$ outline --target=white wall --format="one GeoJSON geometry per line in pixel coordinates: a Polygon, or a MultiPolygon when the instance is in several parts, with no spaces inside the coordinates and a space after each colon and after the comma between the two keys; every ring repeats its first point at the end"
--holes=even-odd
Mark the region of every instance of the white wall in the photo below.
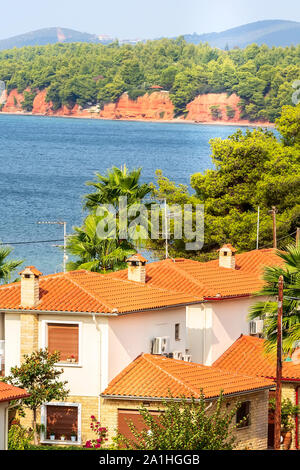
{"type": "Polygon", "coordinates": [[[11,367],[20,366],[20,315],[12,313],[5,313],[5,375],[9,375],[11,367]]]}
{"type": "Polygon", "coordinates": [[[187,333],[187,346],[192,357],[193,362],[204,364],[211,362],[212,350],[211,345],[213,336],[212,325],[212,310],[210,305],[204,303],[198,305],[188,306],[186,315],[187,333]]]}
{"type": "Polygon", "coordinates": [[[131,314],[109,319],[108,347],[109,367],[109,374],[108,379],[111,380],[141,353],[151,353],[151,342],[154,337],[163,336],[170,336],[170,352],[175,351],[180,351],[184,353],[186,348],[186,307],[180,307],[154,311],[142,312],[135,314],[131,314]],[[175,341],[175,324],[180,323],[180,335],[181,341],[175,341]]]}
{"type": "Polygon", "coordinates": [[[0,450],[5,450],[6,440],[6,407],[7,407],[9,403],[7,402],[1,402],[0,405],[0,450]]]}
{"type": "Polygon", "coordinates": [[[250,310],[250,306],[254,304],[259,300],[265,300],[262,298],[241,298],[239,299],[221,301],[216,301],[211,303],[212,313],[212,327],[213,331],[212,342],[212,350],[211,363],[218,359],[240,336],[242,334],[249,335],[249,321],[247,318],[250,310]]]}
{"type": "Polygon", "coordinates": [[[63,366],[64,372],[61,378],[68,381],[68,387],[72,396],[96,396],[100,394],[100,383],[101,379],[106,385],[107,381],[107,353],[107,319],[103,317],[97,319],[97,324],[100,331],[98,331],[91,315],[79,316],[48,315],[39,315],[39,347],[43,348],[47,346],[46,331],[45,326],[48,321],[73,322],[80,322],[81,326],[80,345],[80,366],[74,365],[69,365],[63,366]],[[102,345],[101,349],[103,362],[100,368],[100,336],[102,345]]]}

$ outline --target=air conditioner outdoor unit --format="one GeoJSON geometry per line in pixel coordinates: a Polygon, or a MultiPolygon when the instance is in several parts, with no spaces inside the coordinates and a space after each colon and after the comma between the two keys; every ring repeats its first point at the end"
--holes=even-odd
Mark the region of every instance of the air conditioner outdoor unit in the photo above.
{"type": "Polygon", "coordinates": [[[161,355],[168,354],[169,350],[169,337],[157,337],[155,338],[154,338],[152,346],[152,354],[159,355],[161,355]]]}
{"type": "Polygon", "coordinates": [[[188,362],[192,362],[192,356],[187,354],[186,354],[182,355],[182,357],[183,361],[188,362]]]}
{"type": "Polygon", "coordinates": [[[181,351],[174,351],[173,354],[173,359],[180,360],[182,360],[182,357],[183,355],[181,351]]]}
{"type": "Polygon", "coordinates": [[[255,320],[250,322],[250,335],[262,334],[263,333],[264,325],[264,321],[262,320],[255,320]]]}

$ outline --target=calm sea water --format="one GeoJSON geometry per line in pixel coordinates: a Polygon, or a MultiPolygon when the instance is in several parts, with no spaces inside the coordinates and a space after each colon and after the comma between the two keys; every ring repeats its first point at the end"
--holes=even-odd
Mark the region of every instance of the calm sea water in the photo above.
{"type": "MultiPolygon", "coordinates": [[[[0,115],[0,134],[1,182],[0,189],[1,211],[0,241],[12,243],[24,241],[62,239],[63,232],[61,226],[37,225],[37,221],[50,220],[66,220],[68,224],[68,233],[72,231],[72,226],[80,224],[83,218],[82,205],[82,195],[89,191],[84,182],[93,179],[95,172],[102,172],[114,165],[119,166],[125,164],[130,168],[143,167],[142,179],[147,182],[154,181],[155,169],[162,169],[165,176],[179,183],[189,184],[190,175],[212,167],[210,155],[209,139],[216,137],[225,138],[236,130],[236,127],[218,126],[204,126],[189,124],[179,124],[69,119],[31,116],[0,115]]],[[[62,255],[61,251],[51,243],[28,245],[15,245],[13,257],[24,259],[26,264],[34,264],[44,273],[61,271],[62,255]]]]}

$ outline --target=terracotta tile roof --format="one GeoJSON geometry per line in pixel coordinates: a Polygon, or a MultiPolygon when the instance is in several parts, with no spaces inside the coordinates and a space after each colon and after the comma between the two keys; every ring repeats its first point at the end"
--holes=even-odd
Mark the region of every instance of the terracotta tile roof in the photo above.
{"type": "Polygon", "coordinates": [[[16,400],[16,399],[25,398],[29,397],[29,394],[24,389],[20,388],[14,386],[0,381],[0,402],[16,400]]]}
{"type": "MultiPolygon", "coordinates": [[[[27,310],[70,312],[122,313],[178,305],[200,302],[199,298],[190,294],[184,294],[173,291],[126,280],[112,279],[106,275],[79,270],[67,273],[62,273],[40,277],[40,302],[35,308],[27,308],[27,310]]],[[[21,304],[21,283],[14,283],[0,287],[0,309],[17,309],[26,310],[21,304]]]]}
{"type": "MultiPolygon", "coordinates": [[[[264,285],[260,277],[264,265],[282,265],[283,261],[276,255],[273,249],[254,251],[236,256],[237,269],[233,270],[220,267],[218,260],[202,263],[186,259],[166,260],[147,264],[146,270],[146,284],[128,280],[128,269],[106,275],[84,271],[77,271],[50,275],[40,277],[40,303],[33,309],[41,311],[115,313],[131,312],[200,302],[214,297],[227,298],[238,296],[250,295],[257,291],[264,285]]],[[[9,309],[21,309],[20,282],[0,287],[0,310],[9,309]]]]}
{"type": "MultiPolygon", "coordinates": [[[[241,336],[213,365],[231,372],[252,375],[252,376],[274,378],[276,377],[276,356],[274,355],[266,354],[264,348],[264,340],[256,337],[246,336],[241,336]]],[[[300,380],[300,364],[296,364],[291,362],[283,362],[283,380],[300,380]]]]}
{"type": "MultiPolygon", "coordinates": [[[[260,290],[263,285],[261,277],[264,266],[284,265],[284,261],[276,255],[276,250],[272,249],[267,249],[263,250],[256,250],[249,252],[236,255],[236,269],[231,269],[219,267],[219,259],[203,263],[186,259],[165,260],[148,264],[146,273],[146,284],[150,286],[157,286],[178,292],[187,293],[201,297],[202,299],[214,297],[220,295],[221,298],[250,295],[260,290]]],[[[127,270],[118,271],[118,272],[111,273],[107,276],[117,279],[127,279],[127,270]]]]}
{"type": "Polygon", "coordinates": [[[215,398],[219,396],[222,389],[225,396],[226,395],[236,394],[261,389],[267,389],[274,386],[273,381],[265,379],[250,377],[247,375],[235,374],[213,367],[204,366],[199,364],[186,362],[148,354],[142,354],[130,364],[117,376],[112,380],[102,395],[104,396],[119,397],[168,398],[170,394],[175,398],[179,398],[183,396],[187,398],[193,397],[198,398],[202,388],[205,398],[215,398]]]}

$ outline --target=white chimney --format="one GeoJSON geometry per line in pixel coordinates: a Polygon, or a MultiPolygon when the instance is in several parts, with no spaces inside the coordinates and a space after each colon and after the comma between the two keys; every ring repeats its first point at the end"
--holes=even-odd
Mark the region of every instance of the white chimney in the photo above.
{"type": "Polygon", "coordinates": [[[230,244],[225,244],[219,251],[219,266],[225,268],[232,269],[236,269],[235,254],[237,250],[230,244]]]}
{"type": "Polygon", "coordinates": [[[126,260],[128,264],[128,280],[143,283],[147,282],[146,281],[146,266],[147,260],[143,256],[139,254],[135,254],[126,260]]]}
{"type": "Polygon", "coordinates": [[[35,307],[38,303],[40,299],[39,290],[39,279],[42,273],[33,266],[29,266],[19,273],[21,276],[21,307],[31,308],[35,307]]]}

